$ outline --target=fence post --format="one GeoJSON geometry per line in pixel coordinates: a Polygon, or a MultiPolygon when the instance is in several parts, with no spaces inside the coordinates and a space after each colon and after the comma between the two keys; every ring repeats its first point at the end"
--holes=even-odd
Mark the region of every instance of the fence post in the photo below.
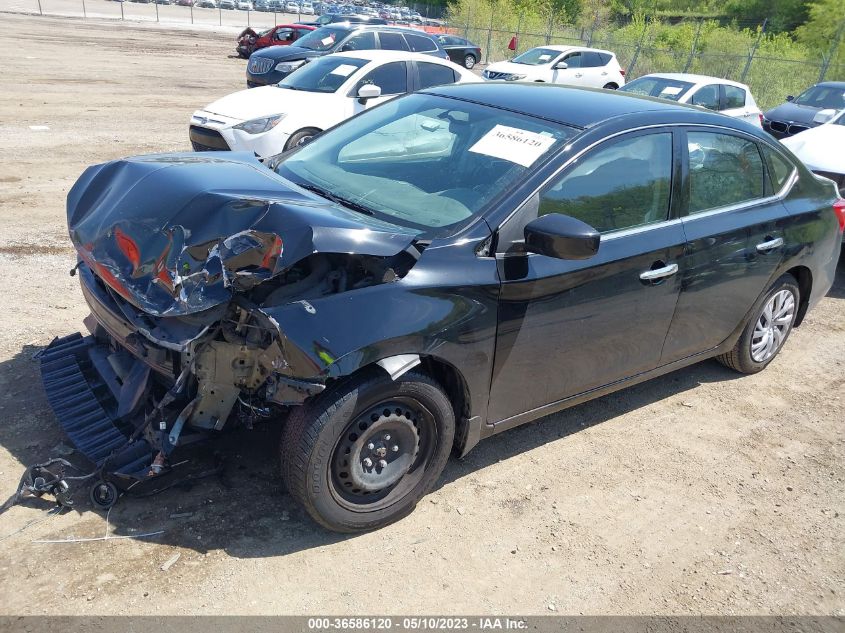
{"type": "Polygon", "coordinates": [[[699,19],[691,50],[685,66],[683,72],[686,73],[688,72],[691,66],[696,52],[701,28],[703,20],[699,19]]]}
{"type": "Polygon", "coordinates": [[[554,21],[554,11],[555,10],[551,9],[549,19],[548,29],[545,40],[545,45],[549,45],[551,41],[551,37],[553,29],[554,21]]]}
{"type": "Polygon", "coordinates": [[[193,10],[194,0],[190,0],[190,6],[189,4],[190,9],[190,13],[191,23],[192,25],[194,23],[193,14],[193,10]]]}
{"type": "Polygon", "coordinates": [[[155,6],[156,16],[156,21],[158,24],[159,20],[159,8],[158,10],[159,3],[158,5],[158,0],[153,0],[155,6]]]}
{"type": "Polygon", "coordinates": [[[469,39],[468,34],[470,26],[471,18],[472,7],[470,5],[469,10],[469,11],[467,15],[467,22],[465,28],[464,35],[464,39],[469,39]]]}
{"type": "Polygon", "coordinates": [[[485,64],[489,64],[489,57],[490,51],[495,10],[495,2],[491,2],[491,6],[490,25],[489,25],[487,42],[485,54],[485,64]]]}
{"type": "Polygon", "coordinates": [[[518,55],[520,34],[523,15],[521,12],[518,19],[518,24],[516,34],[516,40],[515,49],[513,52],[514,56],[518,55]]]}
{"type": "Polygon", "coordinates": [[[598,21],[598,10],[594,15],[594,19],[591,27],[588,39],[586,46],[590,47],[592,44],[594,32],[598,21]]]}
{"type": "Polygon", "coordinates": [[[644,16],[644,26],[631,61],[626,70],[626,78],[629,78],[633,74],[638,58],[640,52],[645,40],[649,24],[649,16],[644,16]]]}
{"type": "Polygon", "coordinates": [[[845,29],[845,20],[840,25],[837,31],[831,48],[826,58],[823,55],[823,62],[819,78],[819,82],[823,82],[830,65],[836,54],[840,40],[845,29]]]}
{"type": "MultiPolygon", "coordinates": [[[[124,12],[123,1],[121,1],[120,3],[119,1],[121,12],[121,20],[124,20],[124,12]]],[[[39,7],[40,5],[40,0],[39,1],[39,7]]]]}
{"type": "Polygon", "coordinates": [[[250,21],[250,12],[251,12],[248,8],[247,10],[247,14],[248,28],[251,26],[250,21]]]}
{"type": "Polygon", "coordinates": [[[86,6],[85,5],[85,0],[82,0],[83,16],[83,18],[87,18],[86,6]]]}
{"type": "Polygon", "coordinates": [[[219,22],[219,26],[222,26],[222,9],[219,5],[219,0],[218,0],[218,4],[219,22]]]}
{"type": "Polygon", "coordinates": [[[754,56],[764,34],[767,26],[768,18],[765,18],[761,28],[749,54],[746,64],[740,78],[741,82],[745,83],[748,72],[749,73],[753,60],[754,56]]]}

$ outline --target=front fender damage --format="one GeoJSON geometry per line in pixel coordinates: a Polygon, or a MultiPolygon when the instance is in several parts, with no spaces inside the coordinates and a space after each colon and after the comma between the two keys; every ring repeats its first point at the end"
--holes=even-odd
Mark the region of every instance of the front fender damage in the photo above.
{"type": "Polygon", "coordinates": [[[176,457],[215,431],[237,426],[251,427],[259,418],[277,418],[325,389],[333,359],[319,345],[319,334],[310,337],[315,349],[304,349],[300,331],[294,345],[275,316],[292,306],[307,313],[320,298],[399,281],[414,267],[425,245],[416,241],[416,233],[352,211],[297,188],[250,157],[194,154],[130,158],[89,168],[68,194],[68,230],[79,255],[79,278],[92,315],[86,322],[92,336],[57,339],[42,356],[42,375],[49,402],[74,446],[94,464],[92,501],[109,499],[108,486],[124,492],[149,493],[149,482],[173,474],[176,457]],[[73,403],[87,402],[83,417],[73,403]]]}

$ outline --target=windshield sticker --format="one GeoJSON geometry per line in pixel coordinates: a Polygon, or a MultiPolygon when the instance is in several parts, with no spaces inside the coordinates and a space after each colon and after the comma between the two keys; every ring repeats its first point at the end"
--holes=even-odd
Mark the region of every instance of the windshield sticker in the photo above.
{"type": "Polygon", "coordinates": [[[552,56],[549,54],[543,54],[539,56],[539,61],[546,61],[550,60],[552,56]]]}
{"type": "Polygon", "coordinates": [[[681,92],[682,88],[678,87],[667,86],[662,89],[660,93],[661,95],[665,94],[666,95],[676,95],[681,92]]]}
{"type": "Polygon", "coordinates": [[[468,150],[472,152],[506,160],[528,168],[555,143],[555,139],[541,134],[502,125],[496,125],[468,150]]]}
{"type": "Polygon", "coordinates": [[[334,75],[338,75],[343,77],[347,77],[353,73],[357,68],[353,65],[345,64],[341,64],[331,71],[329,74],[334,75]]]}
{"type": "Polygon", "coordinates": [[[332,44],[334,41],[335,37],[331,35],[322,39],[321,42],[324,46],[328,46],[332,44]]]}

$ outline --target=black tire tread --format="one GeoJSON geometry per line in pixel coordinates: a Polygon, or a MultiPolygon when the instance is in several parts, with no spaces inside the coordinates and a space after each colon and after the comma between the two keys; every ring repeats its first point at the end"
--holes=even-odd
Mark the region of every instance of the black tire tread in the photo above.
{"type": "MultiPolygon", "coordinates": [[[[281,436],[280,447],[280,462],[282,478],[289,493],[308,513],[315,521],[327,529],[352,533],[373,529],[392,522],[400,517],[386,521],[380,518],[366,525],[345,527],[323,521],[307,492],[309,463],[311,454],[324,427],[335,413],[351,398],[355,397],[357,393],[384,380],[385,376],[379,369],[359,374],[328,389],[310,402],[295,408],[288,418],[281,436]]],[[[449,403],[440,384],[424,373],[412,370],[402,376],[402,380],[425,383],[437,389],[449,403]]],[[[428,488],[421,491],[419,499],[428,492],[428,488]]],[[[417,499],[410,506],[408,513],[413,509],[417,499]]]]}

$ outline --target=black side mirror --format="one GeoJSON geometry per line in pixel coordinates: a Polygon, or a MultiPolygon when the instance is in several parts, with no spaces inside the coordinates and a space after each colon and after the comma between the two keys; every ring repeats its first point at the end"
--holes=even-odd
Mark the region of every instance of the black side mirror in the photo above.
{"type": "Polygon", "coordinates": [[[600,235],[595,228],[575,218],[555,213],[539,216],[524,227],[525,247],[526,251],[560,259],[575,260],[587,259],[593,256],[598,252],[600,241],[600,235]]]}
{"type": "Polygon", "coordinates": [[[793,101],[795,97],[793,95],[789,95],[787,96],[786,97],[786,101],[789,102],[793,101]]]}

